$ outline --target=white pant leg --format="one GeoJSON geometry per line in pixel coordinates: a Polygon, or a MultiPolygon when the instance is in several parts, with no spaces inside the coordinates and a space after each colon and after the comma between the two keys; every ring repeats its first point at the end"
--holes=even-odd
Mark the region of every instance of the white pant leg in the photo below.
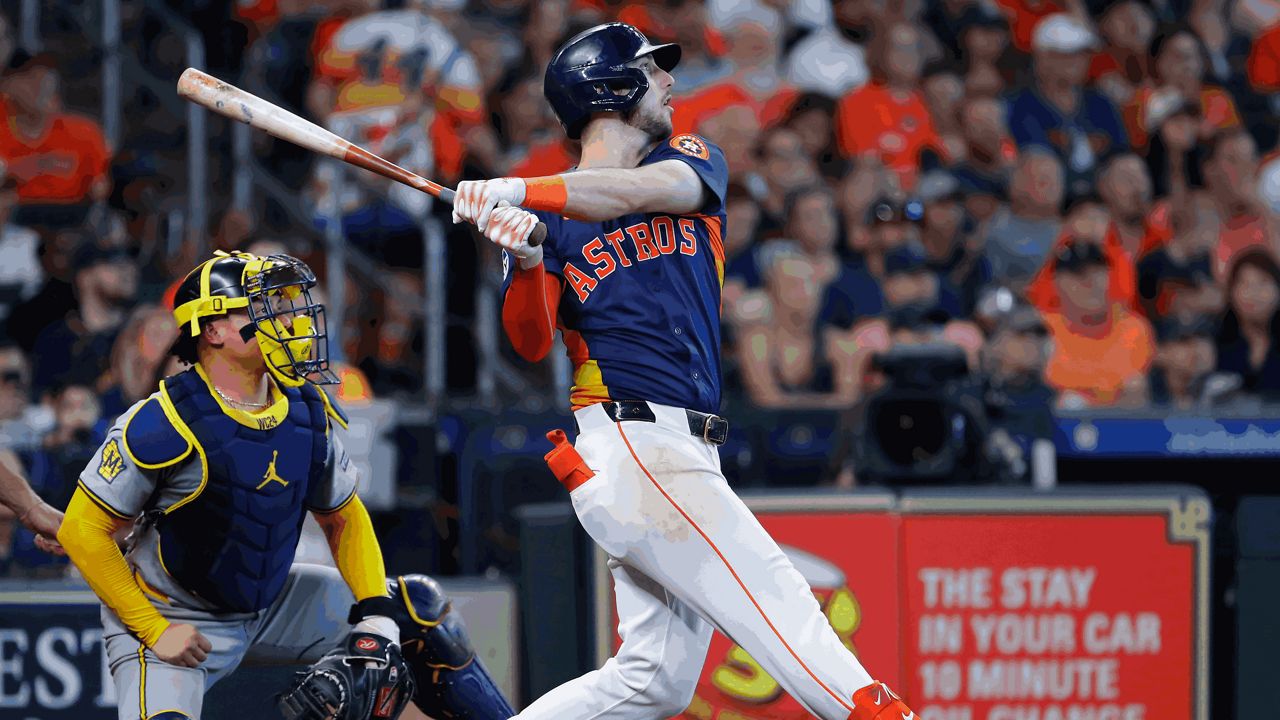
{"type": "Polygon", "coordinates": [[[613,579],[622,645],[618,653],[600,668],[555,688],[534,702],[516,717],[521,719],[542,718],[561,720],[579,719],[583,720],[631,718],[649,720],[677,715],[685,709],[692,699],[713,631],[697,614],[644,574],[611,559],[609,565],[613,579]]]}
{"type": "Polygon", "coordinates": [[[794,697],[817,717],[844,720],[851,713],[853,693],[873,680],[831,629],[808,584],[723,478],[715,448],[668,423],[624,422],[585,430],[578,443],[591,468],[600,475],[582,487],[597,486],[574,502],[584,527],[612,556],[650,576],[747,650],[794,697]]]}

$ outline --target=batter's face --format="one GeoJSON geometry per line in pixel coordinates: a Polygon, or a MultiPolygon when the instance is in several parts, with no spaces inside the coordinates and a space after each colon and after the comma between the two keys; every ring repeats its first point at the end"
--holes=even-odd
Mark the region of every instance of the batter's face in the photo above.
{"type": "Polygon", "coordinates": [[[673,110],[670,104],[674,79],[668,72],[659,67],[651,56],[646,56],[630,62],[628,66],[643,70],[649,83],[649,88],[627,118],[627,123],[643,132],[654,140],[661,140],[670,136],[673,130],[672,118],[673,110]]]}

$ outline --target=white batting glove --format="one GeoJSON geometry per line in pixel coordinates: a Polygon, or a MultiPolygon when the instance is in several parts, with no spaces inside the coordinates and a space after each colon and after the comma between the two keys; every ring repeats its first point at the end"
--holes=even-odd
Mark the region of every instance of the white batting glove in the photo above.
{"type": "Polygon", "coordinates": [[[543,257],[543,249],[540,245],[535,247],[529,244],[528,239],[539,221],[535,215],[518,207],[502,204],[492,211],[487,229],[483,231],[484,236],[513,255],[518,259],[521,269],[529,269],[540,263],[543,257]]]}
{"type": "Polygon", "coordinates": [[[482,233],[486,231],[493,211],[501,203],[517,206],[525,200],[525,181],[519,178],[499,178],[490,180],[461,182],[457,187],[452,216],[454,224],[464,221],[473,222],[482,233]]]}

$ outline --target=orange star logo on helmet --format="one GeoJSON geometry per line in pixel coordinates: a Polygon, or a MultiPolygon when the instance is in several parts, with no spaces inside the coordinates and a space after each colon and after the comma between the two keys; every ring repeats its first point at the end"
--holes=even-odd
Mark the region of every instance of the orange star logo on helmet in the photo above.
{"type": "Polygon", "coordinates": [[[682,153],[690,156],[705,160],[709,158],[709,151],[704,141],[700,138],[691,134],[683,134],[673,137],[670,141],[670,146],[682,153]]]}

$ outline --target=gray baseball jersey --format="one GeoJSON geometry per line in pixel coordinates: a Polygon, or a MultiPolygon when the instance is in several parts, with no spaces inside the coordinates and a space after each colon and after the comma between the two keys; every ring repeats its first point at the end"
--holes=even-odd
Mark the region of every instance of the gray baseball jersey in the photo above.
{"type": "MultiPolygon", "coordinates": [[[[213,606],[179,586],[163,567],[158,550],[159,532],[143,513],[154,510],[163,511],[195,492],[202,481],[202,469],[194,454],[177,464],[156,470],[140,467],[124,448],[123,433],[129,417],[148,400],[142,400],[118,418],[92,460],[82,473],[79,480],[81,487],[108,510],[123,518],[137,518],[127,545],[126,559],[134,570],[149,598],[164,613],[166,605],[204,611],[216,610],[213,606]],[[155,591],[167,597],[167,601],[154,595],[155,591]]],[[[344,504],[356,491],[359,478],[357,469],[343,448],[340,440],[330,427],[328,457],[322,477],[313,479],[306,502],[308,508],[320,512],[330,511],[344,504]]]]}

